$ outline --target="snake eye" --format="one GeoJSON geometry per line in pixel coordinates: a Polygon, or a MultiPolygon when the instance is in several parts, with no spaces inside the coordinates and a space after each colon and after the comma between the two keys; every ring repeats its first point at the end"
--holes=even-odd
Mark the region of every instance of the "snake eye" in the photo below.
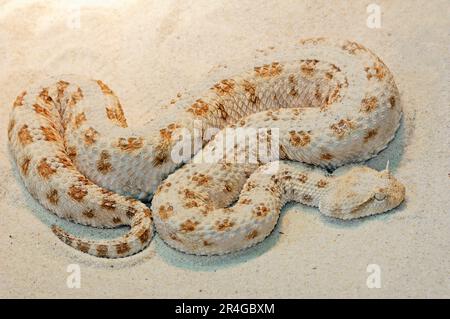
{"type": "Polygon", "coordinates": [[[381,201],[385,199],[386,198],[386,194],[384,193],[376,193],[374,196],[375,199],[379,201],[381,201]]]}

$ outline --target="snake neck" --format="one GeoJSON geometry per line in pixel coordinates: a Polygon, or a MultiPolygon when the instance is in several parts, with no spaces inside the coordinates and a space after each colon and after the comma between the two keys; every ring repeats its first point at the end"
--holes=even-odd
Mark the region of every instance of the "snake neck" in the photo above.
{"type": "Polygon", "coordinates": [[[279,181],[282,190],[281,203],[283,205],[289,202],[297,202],[314,207],[318,207],[320,202],[329,189],[333,187],[335,180],[334,176],[331,176],[321,169],[317,168],[313,168],[305,166],[305,168],[300,170],[294,167],[285,168],[281,169],[279,173],[274,178],[279,181]]]}

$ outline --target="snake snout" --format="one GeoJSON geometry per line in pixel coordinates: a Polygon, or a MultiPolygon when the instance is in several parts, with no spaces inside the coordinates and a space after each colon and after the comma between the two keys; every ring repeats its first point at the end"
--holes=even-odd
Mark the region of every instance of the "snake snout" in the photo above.
{"type": "Polygon", "coordinates": [[[396,207],[402,203],[405,197],[405,186],[395,178],[391,178],[390,182],[387,188],[386,193],[388,195],[388,199],[389,203],[391,209],[396,207]]]}

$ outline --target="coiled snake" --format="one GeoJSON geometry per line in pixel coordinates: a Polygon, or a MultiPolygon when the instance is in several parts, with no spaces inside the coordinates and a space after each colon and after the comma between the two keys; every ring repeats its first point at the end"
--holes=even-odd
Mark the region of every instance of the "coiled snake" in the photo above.
{"type": "Polygon", "coordinates": [[[387,170],[380,172],[364,166],[344,166],[331,175],[321,168],[332,168],[372,158],[393,139],[401,117],[399,94],[392,75],[380,58],[358,43],[317,38],[302,41],[298,60],[285,63],[275,62],[258,67],[249,72],[218,82],[197,99],[181,99],[166,110],[159,111],[158,120],[140,128],[129,127],[118,98],[104,82],[70,76],[37,84],[22,92],[15,100],[9,121],[8,134],[10,148],[21,176],[29,192],[44,206],[59,216],[77,223],[98,227],[131,226],[130,231],[117,239],[101,241],[77,238],[56,226],[51,227],[55,234],[67,244],[83,252],[102,257],[123,257],[137,253],[148,245],[152,237],[152,220],[161,239],[183,252],[203,255],[228,253],[251,246],[263,240],[274,228],[281,209],[286,202],[294,201],[319,208],[322,213],[335,218],[350,219],[385,212],[399,205],[404,200],[405,188],[387,170]],[[151,199],[152,211],[140,201],[151,199]],[[237,140],[229,147],[229,135],[237,140]]]}

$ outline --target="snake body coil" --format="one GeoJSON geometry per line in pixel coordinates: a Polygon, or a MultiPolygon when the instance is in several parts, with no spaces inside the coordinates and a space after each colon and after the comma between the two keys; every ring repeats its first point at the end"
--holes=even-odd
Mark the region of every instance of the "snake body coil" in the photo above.
{"type": "Polygon", "coordinates": [[[298,60],[285,63],[273,62],[238,76],[220,81],[195,100],[181,99],[159,114],[158,120],[138,129],[129,127],[118,98],[103,82],[69,77],[38,84],[21,93],[14,102],[8,130],[10,148],[27,189],[44,206],[59,216],[81,224],[102,227],[131,226],[129,233],[114,240],[97,241],[78,238],[53,225],[53,232],[67,244],[89,254],[102,257],[123,257],[136,253],[148,245],[152,237],[152,217],[159,235],[170,245],[180,250],[195,254],[223,254],[251,246],[265,238],[275,226],[282,206],[290,200],[317,207],[322,213],[337,218],[350,219],[384,212],[399,205],[404,197],[405,188],[387,171],[379,172],[366,167],[353,165],[341,168],[332,175],[326,174],[321,168],[332,168],[369,159],[382,150],[394,136],[401,117],[399,94],[390,71],[378,57],[358,43],[347,41],[330,41],[321,38],[302,41],[298,60]],[[230,132],[235,132],[235,144],[227,148],[230,132]],[[149,200],[152,196],[152,212],[139,200],[149,200]],[[269,151],[262,155],[260,146],[269,151]],[[247,143],[254,136],[254,143],[247,143]]]}

